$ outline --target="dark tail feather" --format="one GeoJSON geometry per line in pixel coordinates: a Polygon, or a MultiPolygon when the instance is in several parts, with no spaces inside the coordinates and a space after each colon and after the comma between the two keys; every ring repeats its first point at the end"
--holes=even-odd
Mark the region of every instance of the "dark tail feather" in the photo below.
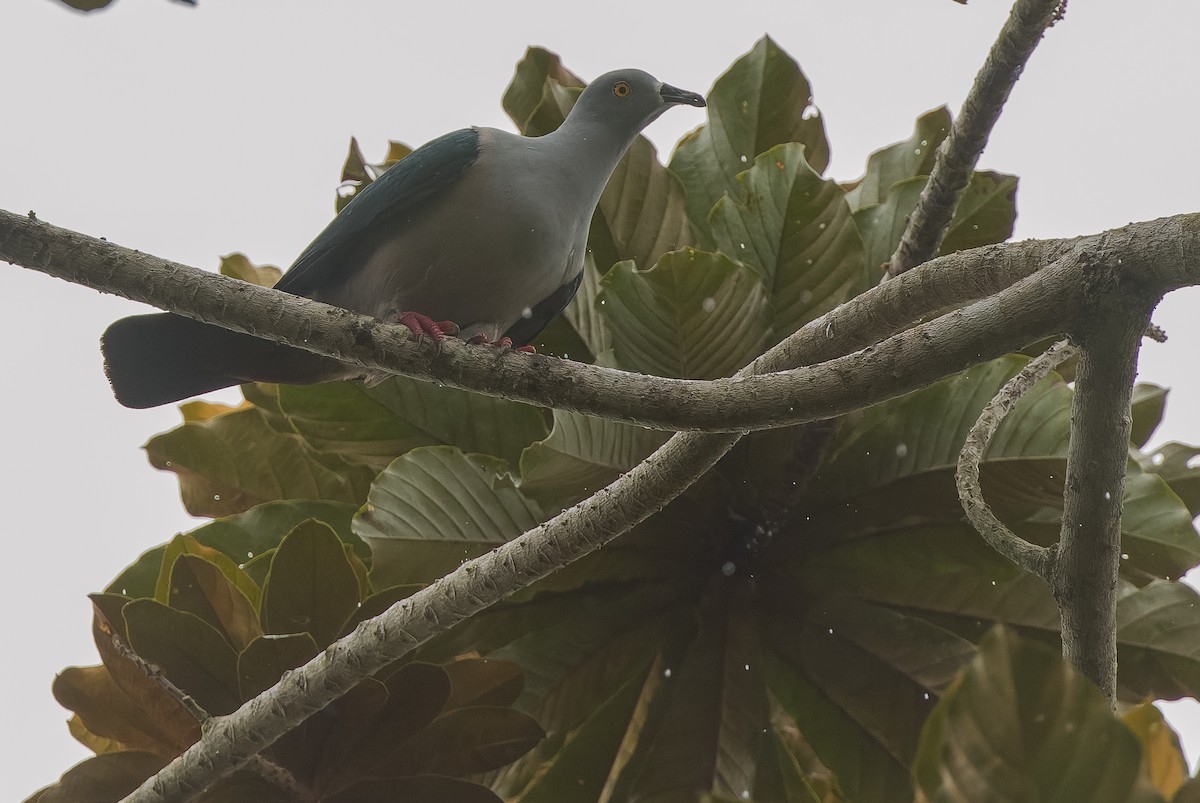
{"type": "Polygon", "coordinates": [[[125,317],[112,324],[100,338],[106,372],[117,400],[123,405],[132,408],[146,408],[177,401],[244,382],[257,381],[291,384],[307,384],[354,375],[353,369],[335,360],[168,313],[125,317]]]}

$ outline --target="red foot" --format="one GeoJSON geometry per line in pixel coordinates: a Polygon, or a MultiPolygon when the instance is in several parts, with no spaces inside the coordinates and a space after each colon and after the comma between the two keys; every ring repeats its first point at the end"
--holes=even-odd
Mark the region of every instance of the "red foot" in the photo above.
{"type": "Polygon", "coordinates": [[[453,335],[458,333],[459,327],[451,321],[444,321],[436,322],[427,316],[417,312],[407,311],[400,314],[397,320],[399,324],[403,325],[410,329],[416,339],[420,340],[424,336],[428,336],[435,342],[439,343],[443,341],[446,335],[453,335]]]}

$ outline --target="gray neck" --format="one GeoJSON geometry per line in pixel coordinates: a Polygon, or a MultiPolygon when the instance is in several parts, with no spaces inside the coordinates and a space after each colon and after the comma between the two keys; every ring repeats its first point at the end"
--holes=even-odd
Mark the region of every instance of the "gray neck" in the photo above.
{"type": "Polygon", "coordinates": [[[597,199],[619,161],[638,134],[638,130],[615,127],[609,122],[595,119],[576,105],[560,127],[542,138],[549,147],[563,156],[564,164],[580,183],[594,187],[597,199]]]}

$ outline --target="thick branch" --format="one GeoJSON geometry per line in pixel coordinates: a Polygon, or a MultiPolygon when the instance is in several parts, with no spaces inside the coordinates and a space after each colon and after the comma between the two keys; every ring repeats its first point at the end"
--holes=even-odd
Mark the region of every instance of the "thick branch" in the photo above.
{"type": "Polygon", "coordinates": [[[899,244],[889,262],[888,275],[897,276],[930,259],[937,253],[962,194],[987,143],[988,138],[1012,89],[1045,31],[1056,20],[1062,0],[1017,0],[974,83],[948,136],[939,149],[933,169],[899,244]]]}
{"type": "Polygon", "coordinates": [[[956,483],[960,500],[969,521],[993,549],[1020,567],[1049,581],[1054,550],[1027,542],[1008,529],[993,513],[985,501],[980,483],[980,462],[991,438],[1001,422],[1025,393],[1057,366],[1074,355],[1077,350],[1067,341],[1060,341],[1026,365],[1018,374],[1008,381],[984,409],[969,433],[960,454],[956,474],[956,483]]]}
{"type": "Polygon", "coordinates": [[[906,393],[977,362],[996,356],[1063,329],[1081,309],[1082,268],[1073,258],[1060,259],[1053,267],[1038,271],[1049,259],[1074,252],[1097,251],[1111,258],[1130,279],[1162,291],[1200,280],[1200,214],[1131,225],[1099,236],[1071,241],[1030,241],[983,248],[939,258],[926,270],[873,289],[808,325],[787,340],[781,354],[813,341],[827,340],[826,347],[813,350],[825,358],[845,354],[824,364],[771,375],[708,382],[664,379],[574,363],[540,355],[505,355],[450,340],[440,351],[414,343],[407,330],[338,308],[183,266],[10,213],[0,212],[0,259],[210,322],[374,369],[407,375],[493,395],[666,429],[733,432],[780,426],[831,417],[906,393]],[[846,353],[865,344],[845,346],[852,327],[907,316],[919,306],[925,313],[939,308],[932,300],[981,298],[1016,283],[1011,290],[902,333],[859,354],[846,353]]]}
{"type": "Polygon", "coordinates": [[[1057,554],[1049,580],[1060,610],[1063,653],[1068,660],[1102,689],[1112,704],[1115,698],[1116,670],[1116,597],[1121,550],[1122,506],[1131,422],[1130,405],[1140,343],[1158,296],[1134,289],[1123,291],[1106,267],[1093,271],[1094,308],[1091,315],[1080,318],[1080,326],[1071,333],[1081,349],[1072,410],[1071,436],[1067,460],[1065,506],[1057,554]]]}

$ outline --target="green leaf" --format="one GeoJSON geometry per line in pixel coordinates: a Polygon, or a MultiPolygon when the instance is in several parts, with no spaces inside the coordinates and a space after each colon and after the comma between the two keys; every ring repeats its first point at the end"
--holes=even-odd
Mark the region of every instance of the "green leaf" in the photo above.
{"type": "Polygon", "coordinates": [[[728,376],[760,354],[768,341],[770,327],[766,293],[755,271],[721,254],[686,249],[666,254],[650,271],[637,271],[631,262],[618,263],[602,280],[601,305],[612,332],[617,360],[627,370],[669,377],[707,379],[728,376]]]}
{"type": "Polygon", "coordinates": [[[170,681],[194,698],[204,710],[213,716],[226,715],[240,706],[237,678],[237,653],[217,630],[197,616],[172,609],[153,600],[139,599],[129,603],[123,609],[130,645],[138,655],[159,667],[170,681]]]}
{"type": "Polygon", "coordinates": [[[1117,606],[1117,637],[1120,668],[1118,675],[1119,689],[1125,699],[1200,697],[1200,597],[1194,589],[1181,582],[1155,581],[1140,589],[1120,595],[1117,606]]]}
{"type": "MultiPolygon", "coordinates": [[[[187,554],[178,556],[171,573],[168,605],[174,609],[197,615],[224,635],[235,649],[242,649],[254,639],[263,635],[255,606],[239,588],[233,585],[219,568],[202,557],[187,554]]],[[[228,560],[222,553],[221,558],[228,560]]]]}
{"type": "Polygon", "coordinates": [[[131,750],[109,753],[87,759],[68,770],[56,784],[36,794],[31,800],[40,803],[106,803],[120,800],[131,793],[166,764],[166,759],[151,753],[131,750]]]}
{"type": "Polygon", "coordinates": [[[527,127],[527,123],[543,100],[544,89],[548,80],[563,87],[583,88],[586,84],[583,80],[562,65],[560,57],[551,51],[538,47],[529,47],[516,68],[515,74],[504,94],[501,105],[523,134],[532,135],[527,127]]]}
{"type": "Polygon", "coordinates": [[[894,185],[907,179],[930,175],[938,148],[949,133],[952,124],[951,113],[943,106],[926,113],[917,118],[912,136],[906,141],[895,143],[872,153],[869,157],[865,174],[855,187],[847,192],[846,199],[852,211],[883,202],[894,185]]]}
{"type": "Polygon", "coordinates": [[[450,680],[442,668],[433,664],[414,662],[405,665],[389,677],[386,683],[387,697],[371,718],[342,716],[344,735],[324,751],[318,775],[327,778],[353,779],[359,777],[382,777],[397,778],[425,771],[414,767],[411,757],[427,749],[438,750],[429,747],[430,727],[443,710],[451,692],[450,680]]]}
{"type": "Polygon", "coordinates": [[[842,190],[835,182],[822,180],[805,161],[803,147],[793,142],[772,148],[756,158],[753,167],[737,175],[738,191],[717,201],[709,220],[718,249],[759,270],[770,297],[774,314],[776,339],[782,339],[805,323],[846,301],[856,288],[866,284],[864,247],[842,190]]]}
{"type": "Polygon", "coordinates": [[[1180,498],[1184,502],[1192,516],[1200,515],[1200,464],[1193,465],[1196,457],[1200,454],[1200,448],[1176,442],[1166,444],[1142,461],[1144,469],[1161,477],[1180,498]]]}
{"type": "Polygon", "coordinates": [[[278,432],[268,424],[262,412],[255,408],[244,408],[201,421],[193,421],[151,439],[145,446],[151,465],[178,474],[184,505],[191,514],[199,516],[222,516],[242,512],[262,502],[283,499],[324,499],[352,503],[360,503],[374,473],[364,467],[352,465],[334,455],[318,455],[311,452],[299,437],[278,432]]]}
{"type": "Polygon", "coordinates": [[[179,534],[167,544],[163,554],[157,582],[155,588],[154,599],[168,605],[172,591],[172,574],[180,557],[189,555],[202,559],[215,567],[233,587],[240,591],[250,603],[253,608],[257,609],[261,595],[260,587],[242,571],[234,560],[216,548],[204,545],[192,534],[179,534]]]}
{"type": "Polygon", "coordinates": [[[364,506],[354,519],[354,532],[371,546],[372,554],[372,582],[377,586],[432,581],[463,561],[531,529],[546,517],[539,505],[515,488],[504,461],[485,455],[466,455],[454,447],[440,446],[416,449],[395,460],[377,479],[364,506]]]}
{"type": "Polygon", "coordinates": [[[521,492],[546,503],[572,504],[606,486],[624,472],[630,470],[665,442],[670,434],[612,420],[596,418],[562,410],[554,410],[554,426],[546,438],[527,447],[521,457],[521,492]]]}
{"type": "Polygon", "coordinates": [[[445,705],[446,710],[475,705],[500,706],[510,706],[520,695],[524,687],[524,676],[521,666],[510,661],[463,657],[442,665],[450,680],[451,691],[445,705]]]}
{"type": "Polygon", "coordinates": [[[616,167],[602,194],[590,229],[588,245],[597,265],[606,270],[618,262],[628,260],[643,268],[651,266],[666,253],[692,244],[691,229],[685,208],[686,194],[680,179],[659,162],[655,146],[642,136],[638,136],[616,167]]]}
{"type": "Polygon", "coordinates": [[[299,524],[284,537],[273,557],[264,587],[261,611],[264,632],[276,635],[306,632],[323,648],[337,638],[346,620],[359,605],[359,589],[354,570],[347,559],[341,542],[329,526],[317,520],[309,520],[299,524]]]}
{"type": "Polygon", "coordinates": [[[516,461],[525,446],[545,436],[547,429],[543,413],[537,407],[402,377],[393,377],[372,388],[360,382],[341,382],[304,386],[279,386],[277,401],[293,428],[312,448],[372,467],[371,478],[392,460],[416,447],[444,444],[516,461]]]}
{"type": "Polygon", "coordinates": [[[238,654],[237,667],[239,690],[242,700],[249,700],[277,683],[285,671],[301,666],[317,655],[320,649],[312,636],[307,633],[293,633],[285,635],[264,635],[253,640],[238,654]]]}
{"type": "Polygon", "coordinates": [[[545,735],[538,723],[529,715],[511,708],[492,706],[470,706],[451,710],[441,715],[422,731],[419,738],[410,740],[401,754],[397,755],[394,770],[399,775],[417,774],[427,772],[457,776],[486,772],[508,764],[534,747],[545,735]]]}
{"type": "Polygon", "coordinates": [[[1066,664],[1057,651],[1039,643],[1019,638],[1014,631],[997,627],[982,640],[977,656],[930,716],[912,772],[926,799],[944,801],[1024,801],[1037,800],[1128,803],[1160,800],[1141,773],[1141,751],[1135,736],[1112,714],[1100,690],[1066,664]]]}
{"type": "Polygon", "coordinates": [[[810,86],[795,61],[768,37],[762,37],[750,52],[740,58],[719,78],[708,96],[708,123],[680,141],[669,166],[682,180],[687,192],[687,213],[694,226],[703,226],[713,205],[726,193],[737,194],[736,175],[748,168],[756,156],[781,143],[798,142],[805,146],[806,159],[818,174],[823,173],[829,161],[829,149],[822,118],[813,106],[810,86]]]}
{"type": "Polygon", "coordinates": [[[1164,413],[1166,401],[1169,390],[1151,383],[1138,383],[1134,385],[1131,406],[1132,425],[1130,439],[1132,444],[1139,449],[1145,446],[1161,422],[1164,413]]]}
{"type": "MultiPolygon", "coordinates": [[[[1015,198],[1018,183],[1016,177],[992,172],[975,172],[962,197],[938,254],[943,254],[1003,241],[1011,236],[1016,215],[1015,198]]],[[[884,201],[876,205],[862,207],[853,214],[866,246],[868,268],[874,271],[890,260],[927,181],[927,177],[921,176],[905,180],[891,187],[884,201]]]]}

